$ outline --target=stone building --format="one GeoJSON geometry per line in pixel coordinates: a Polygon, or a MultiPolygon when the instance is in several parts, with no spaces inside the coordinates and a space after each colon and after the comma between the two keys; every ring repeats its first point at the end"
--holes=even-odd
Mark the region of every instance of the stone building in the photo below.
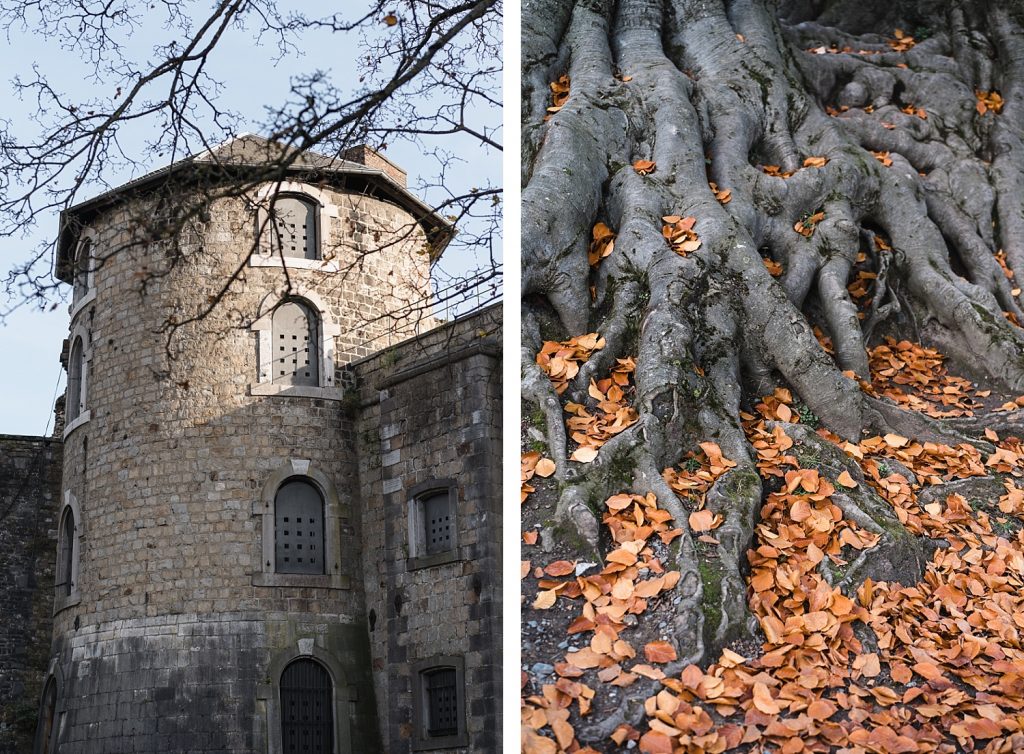
{"type": "Polygon", "coordinates": [[[56,517],[61,485],[61,444],[59,438],[0,435],[0,753],[11,754],[31,751],[38,705],[48,661],[51,634],[56,540],[56,517]]]}
{"type": "Polygon", "coordinates": [[[404,172],[367,147],[348,151],[342,160],[291,151],[257,137],[246,135],[63,212],[57,274],[73,286],[61,492],[54,510],[53,635],[48,664],[40,681],[36,752],[487,752],[500,750],[500,314],[496,306],[439,327],[428,315],[429,269],[451,235],[451,227],[406,189],[404,172]],[[266,165],[284,162],[273,181],[266,165]]]}

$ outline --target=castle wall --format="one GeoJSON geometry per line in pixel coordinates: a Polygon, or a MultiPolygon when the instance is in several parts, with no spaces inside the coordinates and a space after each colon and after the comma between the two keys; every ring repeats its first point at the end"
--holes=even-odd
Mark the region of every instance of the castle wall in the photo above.
{"type": "Polygon", "coordinates": [[[16,754],[31,750],[40,693],[49,656],[52,619],[57,504],[60,497],[61,442],[50,438],[0,435],[0,754],[16,754]]]}
{"type": "Polygon", "coordinates": [[[371,636],[377,698],[388,700],[380,712],[386,749],[391,754],[403,754],[417,748],[417,728],[413,713],[418,666],[438,656],[459,657],[464,664],[466,745],[444,751],[500,752],[501,582],[501,417],[500,308],[496,306],[354,365],[362,408],[359,424],[359,467],[364,537],[374,544],[363,551],[367,607],[379,617],[371,636]],[[413,490],[432,479],[453,479],[457,490],[457,554],[452,561],[421,568],[410,556],[410,505],[415,505],[413,490]]]}

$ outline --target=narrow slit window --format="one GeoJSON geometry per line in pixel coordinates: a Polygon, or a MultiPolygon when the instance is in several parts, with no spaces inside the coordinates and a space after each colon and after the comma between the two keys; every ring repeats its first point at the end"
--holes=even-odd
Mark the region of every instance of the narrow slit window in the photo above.
{"type": "Polygon", "coordinates": [[[62,515],[59,528],[59,543],[57,580],[56,585],[60,594],[70,595],[74,588],[74,573],[76,524],[73,510],[68,506],[62,515]]]}
{"type": "Polygon", "coordinates": [[[82,340],[79,336],[74,341],[70,352],[68,364],[68,378],[66,404],[66,422],[70,423],[79,417],[84,408],[84,350],[82,340]]]}
{"type": "Polygon", "coordinates": [[[92,243],[91,239],[86,238],[79,243],[74,262],[73,293],[74,302],[81,301],[89,290],[89,275],[92,257],[92,243]]]}

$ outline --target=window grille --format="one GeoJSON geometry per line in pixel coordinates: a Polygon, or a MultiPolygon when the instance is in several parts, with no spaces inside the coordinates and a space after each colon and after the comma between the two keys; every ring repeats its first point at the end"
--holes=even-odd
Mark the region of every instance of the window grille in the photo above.
{"type": "Polygon", "coordinates": [[[432,492],[420,498],[422,509],[424,533],[425,554],[429,555],[449,551],[454,547],[455,519],[450,492],[446,489],[432,492]]]}
{"type": "Polygon", "coordinates": [[[61,519],[59,530],[59,544],[57,586],[63,594],[70,595],[73,590],[74,543],[76,531],[76,524],[73,511],[67,507],[61,519]]]}
{"type": "Polygon", "coordinates": [[[273,383],[291,385],[308,385],[315,386],[319,384],[317,320],[305,306],[295,301],[286,301],[274,311],[272,321],[272,347],[273,351],[272,378],[273,383]]]}
{"type": "Polygon", "coordinates": [[[84,359],[83,344],[81,338],[76,338],[72,346],[68,363],[68,378],[66,408],[66,420],[68,424],[73,421],[81,414],[84,401],[82,387],[84,367],[84,359]]]}
{"type": "Polygon", "coordinates": [[[281,196],[273,204],[272,234],[278,241],[280,252],[284,257],[294,257],[314,260],[320,258],[316,224],[316,205],[312,202],[291,196],[281,196]]]}
{"type": "Polygon", "coordinates": [[[283,751],[287,754],[333,754],[333,691],[331,679],[325,668],[317,662],[309,659],[298,659],[289,664],[282,673],[280,681],[280,691],[282,718],[282,737],[283,751]]]}
{"type": "Polygon", "coordinates": [[[428,737],[439,737],[454,736],[458,734],[458,699],[457,676],[455,668],[438,668],[424,672],[425,695],[427,719],[426,733],[428,737]]]}
{"type": "Polygon", "coordinates": [[[313,484],[299,480],[288,480],[279,488],[275,500],[275,570],[279,573],[324,574],[324,502],[320,492],[313,484]]]}

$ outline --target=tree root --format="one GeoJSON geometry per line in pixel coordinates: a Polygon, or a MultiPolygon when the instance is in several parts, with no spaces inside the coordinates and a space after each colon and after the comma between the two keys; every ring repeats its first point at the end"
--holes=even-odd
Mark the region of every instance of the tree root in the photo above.
{"type": "MultiPolygon", "coordinates": [[[[524,131],[531,130],[523,196],[524,396],[543,410],[559,479],[568,482],[558,502],[558,520],[597,553],[600,549],[598,504],[616,492],[654,493],[684,533],[673,545],[671,565],[682,572],[673,635],[680,659],[665,672],[712,659],[733,639],[757,632],[747,607],[744,572],[763,493],[741,425],[741,405],[786,385],[836,434],[855,443],[871,432],[991,450],[976,419],[934,420],[865,394],[844,371],[870,379],[867,349],[878,335],[910,331],[940,348],[960,368],[1009,390],[1024,391],[1024,335],[1003,313],[1022,319],[1021,297],[993,254],[1001,244],[1010,268],[1024,272],[1024,146],[1018,124],[1024,120],[1024,48],[1016,21],[1004,10],[971,1],[971,11],[949,9],[950,28],[906,51],[894,51],[881,36],[862,37],[813,23],[780,24],[763,2],[621,0],[614,5],[598,0],[552,11],[565,27],[530,28],[532,52],[524,57],[524,131]],[[635,357],[637,424],[607,443],[590,466],[567,461],[560,402],[536,365],[541,307],[564,338],[596,330],[607,339],[568,388],[575,401],[620,358],[635,357]],[[706,506],[725,518],[707,549],[688,530],[687,512],[660,474],[709,439],[737,464],[707,492],[706,506]],[[1002,66],[1003,113],[979,118],[975,90],[991,91],[1000,75],[977,45],[979,18],[992,22],[991,43],[1002,66]],[[538,91],[567,65],[572,84],[568,102],[544,124],[538,91]],[[700,248],[677,254],[661,233],[667,216],[692,217],[700,248]],[[600,218],[616,233],[614,253],[591,270],[586,256],[592,227],[600,218]],[[869,305],[855,301],[846,289],[856,268],[877,274],[869,305]],[[879,54],[812,54],[806,49],[831,44],[879,54]],[[818,343],[811,320],[832,340],[834,356],[818,343]],[[632,166],[638,158],[655,162],[654,171],[642,176],[632,166]],[[784,269],[778,280],[766,268],[764,256],[784,269]],[[722,205],[707,182],[732,193],[722,205]],[[768,164],[794,174],[785,178],[760,168],[768,164]],[[827,157],[824,165],[803,167],[808,157],[827,157]],[[886,166],[870,152],[889,152],[886,166]]],[[[930,552],[902,527],[889,506],[870,489],[855,461],[800,423],[783,428],[808,455],[805,465],[834,480],[845,469],[859,484],[832,497],[847,518],[880,539],[841,570],[822,570],[831,583],[851,593],[865,579],[911,581],[919,578],[930,552]]],[[[643,713],[635,698],[598,725],[576,728],[582,741],[606,737],[620,722],[635,723],[643,713]]],[[[1015,412],[986,420],[997,431],[1024,434],[1024,419],[1015,412]]]]}

